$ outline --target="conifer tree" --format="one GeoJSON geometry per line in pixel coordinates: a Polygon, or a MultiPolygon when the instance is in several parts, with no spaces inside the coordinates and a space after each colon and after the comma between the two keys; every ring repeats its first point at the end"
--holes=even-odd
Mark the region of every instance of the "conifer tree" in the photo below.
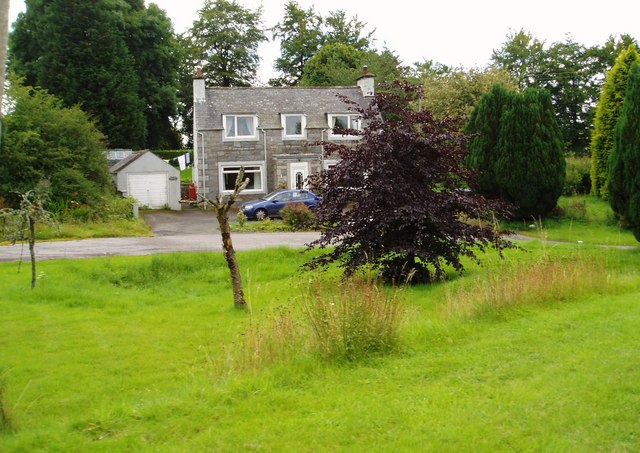
{"type": "Polygon", "coordinates": [[[614,142],[609,162],[608,184],[609,192],[609,201],[615,213],[631,226],[635,237],[640,241],[640,63],[634,63],[631,68],[626,94],[621,112],[615,129],[614,142]]]}
{"type": "Polygon", "coordinates": [[[109,146],[139,149],[150,145],[155,147],[168,140],[165,136],[167,127],[171,128],[169,119],[175,112],[176,73],[178,65],[172,60],[175,47],[170,23],[163,11],[153,5],[146,9],[142,0],[26,0],[26,11],[19,15],[10,38],[10,67],[19,76],[24,77],[26,84],[41,87],[62,100],[66,106],[78,105],[97,120],[100,130],[106,135],[109,146]]]}
{"type": "Polygon", "coordinates": [[[564,185],[565,173],[564,144],[562,134],[558,126],[549,93],[545,90],[528,89],[522,94],[514,96],[500,118],[498,145],[498,159],[495,166],[496,182],[500,189],[502,199],[516,206],[514,213],[517,217],[541,216],[547,213],[555,207],[564,185]]]}
{"type": "Polygon", "coordinates": [[[487,196],[495,198],[500,196],[500,188],[496,179],[495,165],[498,158],[498,141],[500,129],[500,122],[502,115],[515,93],[506,89],[501,85],[496,84],[489,93],[483,96],[471,115],[464,132],[472,136],[469,143],[469,156],[468,161],[471,167],[476,169],[479,174],[477,180],[477,190],[487,196]]]}
{"type": "Polygon", "coordinates": [[[591,138],[591,153],[592,159],[591,174],[592,194],[607,198],[607,183],[609,158],[613,145],[615,127],[621,110],[627,87],[630,68],[633,63],[640,60],[635,46],[631,45],[619,55],[614,66],[607,75],[596,111],[594,126],[591,138]]]}

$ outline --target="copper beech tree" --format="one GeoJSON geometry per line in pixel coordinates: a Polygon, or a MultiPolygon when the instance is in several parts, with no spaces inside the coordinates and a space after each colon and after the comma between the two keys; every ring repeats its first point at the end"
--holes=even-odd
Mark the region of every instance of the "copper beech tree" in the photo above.
{"type": "Polygon", "coordinates": [[[316,212],[317,218],[323,229],[319,239],[311,243],[310,247],[334,247],[306,264],[310,268],[320,268],[338,262],[347,277],[362,267],[371,266],[379,271],[386,281],[400,283],[410,280],[415,283],[444,277],[447,265],[458,271],[463,271],[462,256],[478,261],[477,254],[492,246],[499,250],[512,245],[503,239],[493,220],[496,212],[504,213],[504,207],[468,190],[469,183],[476,175],[465,165],[467,137],[460,132],[460,119],[453,118],[435,119],[429,111],[418,111],[413,107],[419,104],[420,89],[406,83],[395,82],[384,93],[378,93],[366,109],[343,97],[350,108],[360,116],[366,126],[362,131],[346,130],[341,132],[360,136],[355,147],[331,141],[323,143],[327,155],[339,156],[339,163],[330,170],[324,171],[312,182],[324,198],[316,212]]]}
{"type": "Polygon", "coordinates": [[[235,307],[242,308],[247,307],[244,295],[243,284],[239,266],[233,245],[231,234],[229,219],[229,211],[235,202],[238,195],[246,188],[249,183],[249,179],[244,177],[245,173],[243,167],[241,167],[236,180],[233,192],[226,198],[220,194],[216,195],[215,200],[204,199],[205,203],[209,204],[216,210],[216,214],[222,238],[223,253],[230,272],[234,303],[235,307]]]}

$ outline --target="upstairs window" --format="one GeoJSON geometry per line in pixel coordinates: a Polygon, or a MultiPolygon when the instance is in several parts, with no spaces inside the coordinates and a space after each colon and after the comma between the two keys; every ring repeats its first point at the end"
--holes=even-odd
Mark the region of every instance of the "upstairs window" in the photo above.
{"type": "Polygon", "coordinates": [[[282,114],[281,116],[283,131],[283,140],[292,139],[302,139],[306,138],[306,116],[302,114],[282,114]]]}
{"type": "Polygon", "coordinates": [[[224,123],[224,136],[225,140],[257,140],[257,117],[254,115],[226,115],[223,117],[224,123]]]}
{"type": "Polygon", "coordinates": [[[329,126],[330,130],[329,135],[329,139],[359,139],[360,136],[344,134],[340,132],[347,129],[361,130],[361,122],[359,116],[355,114],[330,114],[328,117],[329,126]]]}

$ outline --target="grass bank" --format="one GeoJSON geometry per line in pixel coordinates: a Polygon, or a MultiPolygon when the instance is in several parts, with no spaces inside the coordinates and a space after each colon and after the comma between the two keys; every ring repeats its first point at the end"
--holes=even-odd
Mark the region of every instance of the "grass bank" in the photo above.
{"type": "MultiPolygon", "coordinates": [[[[282,334],[283,329],[268,330],[274,319],[289,319],[305,333],[302,307],[309,297],[305,290],[312,275],[295,271],[305,256],[287,248],[238,253],[252,310],[248,313],[233,309],[228,273],[221,255],[197,253],[42,262],[39,287],[28,291],[28,275],[17,273],[15,263],[0,263],[2,328],[0,339],[0,400],[11,424],[0,433],[0,451],[292,451],[634,451],[640,449],[640,362],[637,352],[640,341],[640,252],[636,250],[606,250],[565,245],[551,246],[533,241],[525,252],[508,249],[503,260],[492,254],[484,258],[485,268],[470,267],[467,273],[433,285],[407,288],[401,301],[406,307],[400,347],[395,353],[353,362],[331,361],[305,347],[256,367],[234,368],[234,358],[255,351],[245,340],[253,325],[267,326],[266,336],[282,334]],[[468,309],[479,292],[506,293],[512,303],[486,304],[497,297],[480,298],[476,309],[468,309]],[[566,284],[544,285],[552,276],[566,271],[566,284]],[[586,284],[597,274],[596,284],[586,284]]],[[[337,293],[339,284],[322,286],[328,300],[337,293]]],[[[307,344],[298,332],[290,334],[294,346],[307,344]]],[[[321,277],[331,284],[334,274],[321,277]]]]}
{"type": "Polygon", "coordinates": [[[630,246],[637,246],[638,242],[630,231],[619,224],[608,202],[594,196],[573,196],[569,197],[561,197],[558,202],[559,210],[553,215],[543,219],[527,219],[517,222],[509,222],[505,224],[506,228],[514,230],[521,234],[538,238],[543,238],[548,240],[597,245],[630,246]]]}

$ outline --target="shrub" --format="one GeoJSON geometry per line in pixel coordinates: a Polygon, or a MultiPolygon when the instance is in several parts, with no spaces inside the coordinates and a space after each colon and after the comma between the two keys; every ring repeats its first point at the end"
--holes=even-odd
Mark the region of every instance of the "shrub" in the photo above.
{"type": "Polygon", "coordinates": [[[567,157],[566,162],[566,176],[563,191],[563,195],[569,196],[583,194],[589,194],[591,189],[591,178],[590,174],[591,168],[591,159],[588,157],[567,157]]]}
{"type": "Polygon", "coordinates": [[[403,289],[396,287],[392,290],[388,290],[370,277],[354,276],[342,282],[337,293],[319,281],[311,285],[305,295],[304,310],[311,327],[315,349],[325,358],[341,361],[355,361],[370,356],[388,353],[397,348],[400,338],[400,329],[405,313],[405,307],[402,300],[403,289]]]}
{"type": "Polygon", "coordinates": [[[311,229],[315,223],[315,215],[304,203],[298,202],[288,203],[280,212],[280,214],[286,224],[297,230],[311,229]]]}

